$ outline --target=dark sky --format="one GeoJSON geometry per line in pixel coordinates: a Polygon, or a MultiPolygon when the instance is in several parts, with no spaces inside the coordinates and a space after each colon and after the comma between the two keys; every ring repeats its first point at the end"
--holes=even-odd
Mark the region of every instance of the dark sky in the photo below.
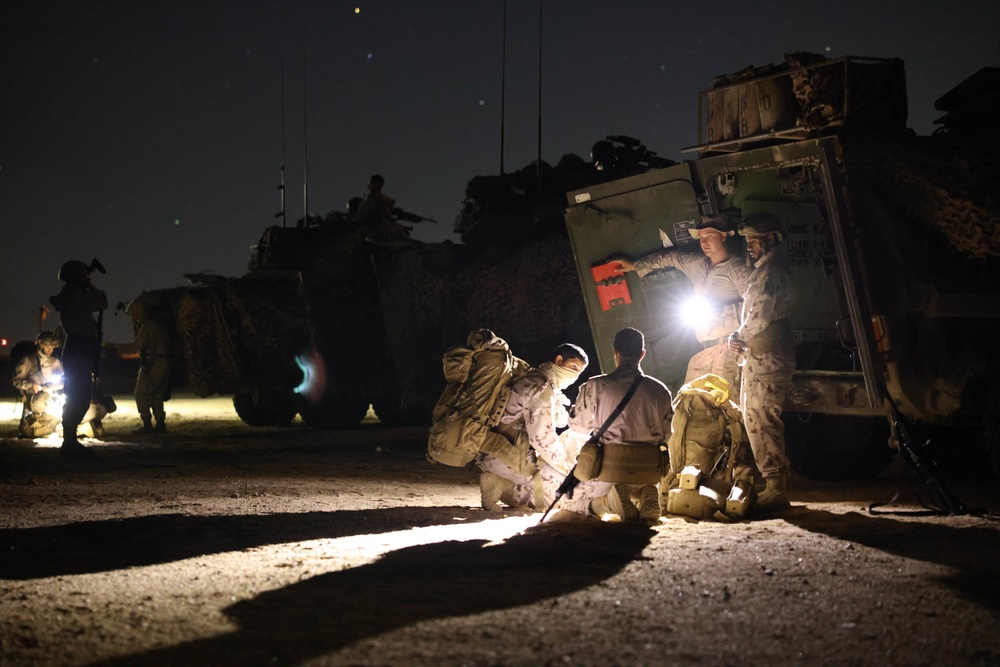
{"type": "MultiPolygon", "coordinates": [[[[289,225],[302,216],[304,144],[307,148],[309,213],[343,210],[349,197],[362,194],[370,173],[382,173],[398,206],[440,221],[417,228],[420,240],[448,239],[470,177],[499,173],[504,0],[308,0],[280,2],[276,0],[11,0],[0,9],[0,217],[0,335],[15,340],[35,336],[38,307],[59,290],[58,267],[66,259],[101,259],[109,273],[95,278],[114,304],[147,290],[184,284],[182,273],[205,271],[237,276],[245,270],[250,247],[280,208],[277,187],[282,159],[282,71],[284,62],[285,158],[289,225]]],[[[545,0],[542,45],[542,158],[554,164],[566,152],[587,157],[591,144],[612,133],[634,136],[662,156],[682,160],[681,148],[697,143],[697,95],[716,75],[783,60],[785,51],[804,50],[839,56],[902,57],[906,64],[911,127],[923,135],[933,131],[934,100],[980,67],[1000,65],[1000,3],[995,0],[895,0],[714,2],[545,0]]],[[[506,169],[525,167],[537,154],[539,12],[537,0],[507,0],[506,169]]],[[[130,340],[128,317],[107,317],[107,340],[130,340]]]]}

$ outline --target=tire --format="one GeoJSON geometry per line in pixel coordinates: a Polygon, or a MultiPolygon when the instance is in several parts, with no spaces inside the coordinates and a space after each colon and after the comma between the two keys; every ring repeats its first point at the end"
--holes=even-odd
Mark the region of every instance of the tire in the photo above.
{"type": "Polygon", "coordinates": [[[313,428],[326,430],[352,428],[358,426],[367,413],[369,403],[366,398],[326,395],[317,403],[312,403],[303,397],[297,395],[296,402],[298,412],[306,424],[313,428]]]}
{"type": "Polygon", "coordinates": [[[784,415],[786,438],[786,451],[794,471],[812,480],[860,480],[875,477],[885,469],[896,454],[896,450],[888,445],[890,431],[888,421],[882,417],[843,416],[814,413],[805,414],[792,412],[784,415]]]}
{"type": "Polygon", "coordinates": [[[295,417],[297,410],[292,394],[283,392],[242,392],[234,395],[233,404],[238,416],[247,424],[254,427],[277,426],[287,426],[295,417]]]}

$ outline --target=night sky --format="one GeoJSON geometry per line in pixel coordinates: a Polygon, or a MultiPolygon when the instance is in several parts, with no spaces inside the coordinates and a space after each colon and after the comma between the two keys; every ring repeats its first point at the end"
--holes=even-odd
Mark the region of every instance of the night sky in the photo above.
{"type": "MultiPolygon", "coordinates": [[[[15,340],[35,336],[39,307],[61,288],[55,274],[63,260],[100,258],[109,273],[95,279],[114,305],[146,290],[186,284],[181,273],[243,274],[251,246],[280,209],[278,186],[284,153],[288,225],[303,215],[303,167],[307,153],[309,214],[345,209],[348,198],[363,194],[369,174],[382,173],[399,207],[440,221],[418,227],[415,237],[429,242],[449,238],[470,177],[499,173],[505,3],[501,0],[309,1],[218,0],[10,1],[0,9],[0,288],[0,336],[15,340]]],[[[697,143],[697,92],[709,88],[712,77],[754,64],[781,63],[786,50],[803,50],[838,56],[902,57],[906,65],[911,127],[922,135],[934,130],[934,100],[982,66],[1000,66],[1000,2],[993,0],[691,2],[544,0],[541,52],[542,158],[553,164],[566,152],[587,158],[591,144],[611,134],[634,136],[665,158],[691,159],[679,149],[697,143]]],[[[538,154],[539,10],[538,0],[507,0],[505,167],[509,172],[527,165],[538,154]]],[[[106,318],[106,340],[131,340],[131,323],[124,314],[106,318]]]]}

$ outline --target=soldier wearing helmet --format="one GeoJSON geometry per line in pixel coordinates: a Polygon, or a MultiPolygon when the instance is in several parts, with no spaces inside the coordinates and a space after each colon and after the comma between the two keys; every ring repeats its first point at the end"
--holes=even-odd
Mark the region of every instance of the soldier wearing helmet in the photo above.
{"type": "MultiPolygon", "coordinates": [[[[28,348],[25,354],[21,355],[14,361],[13,386],[21,392],[24,404],[18,432],[25,437],[41,437],[51,434],[59,423],[59,418],[45,415],[49,396],[63,388],[63,369],[60,359],[55,355],[55,351],[60,345],[60,339],[52,332],[47,331],[38,334],[34,346],[28,348]]],[[[24,346],[31,346],[30,342],[24,341],[24,346]]]]}
{"type": "Polygon", "coordinates": [[[66,401],[63,410],[63,442],[61,454],[71,456],[92,456],[91,452],[78,441],[77,430],[90,408],[93,391],[94,373],[99,352],[99,326],[94,314],[103,312],[108,306],[107,294],[92,284],[90,276],[91,267],[83,262],[70,259],[61,266],[58,276],[65,284],[59,293],[48,300],[60,314],[61,325],[66,337],[62,358],[64,370],[64,390],[66,401]]]}
{"type": "Polygon", "coordinates": [[[134,396],[142,425],[132,433],[143,434],[166,431],[164,402],[169,394],[171,377],[174,363],[173,343],[166,329],[153,317],[149,307],[139,299],[131,301],[125,312],[131,316],[136,333],[134,343],[114,345],[120,354],[139,354],[140,366],[136,383],[134,396]]]}
{"type": "Polygon", "coordinates": [[[676,269],[682,272],[692,284],[693,301],[705,308],[708,317],[694,327],[695,337],[703,348],[690,359],[684,381],[688,383],[707,373],[713,373],[727,379],[732,386],[738,383],[738,356],[729,349],[726,338],[739,325],[739,307],[751,270],[732,249],[726,240],[734,234],[722,217],[704,217],[689,233],[699,241],[700,252],[684,250],[674,247],[659,250],[633,261],[623,258],[616,258],[623,271],[636,271],[640,277],[659,270],[676,269]]]}
{"type": "Polygon", "coordinates": [[[795,365],[794,345],[789,319],[792,310],[789,272],[786,260],[780,249],[784,234],[780,221],[768,212],[746,217],[738,232],[747,239],[748,258],[755,266],[743,298],[740,327],[730,336],[729,347],[741,356],[742,377],[740,398],[746,430],[756,464],[765,481],[765,488],[758,496],[755,509],[764,512],[785,509],[790,505],[786,495],[786,483],[789,463],[785,453],[784,425],[781,419],[782,408],[790,386],[795,365]]]}

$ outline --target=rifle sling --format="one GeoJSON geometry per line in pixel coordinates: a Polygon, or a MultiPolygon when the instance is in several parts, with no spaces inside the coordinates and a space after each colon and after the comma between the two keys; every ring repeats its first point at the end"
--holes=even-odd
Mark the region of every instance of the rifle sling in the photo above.
{"type": "Polygon", "coordinates": [[[630,386],[622,399],[613,411],[598,430],[591,437],[588,442],[596,444],[599,447],[603,445],[599,442],[601,438],[613,422],[622,412],[634,394],[644,376],[642,372],[640,371],[630,386]]]}

